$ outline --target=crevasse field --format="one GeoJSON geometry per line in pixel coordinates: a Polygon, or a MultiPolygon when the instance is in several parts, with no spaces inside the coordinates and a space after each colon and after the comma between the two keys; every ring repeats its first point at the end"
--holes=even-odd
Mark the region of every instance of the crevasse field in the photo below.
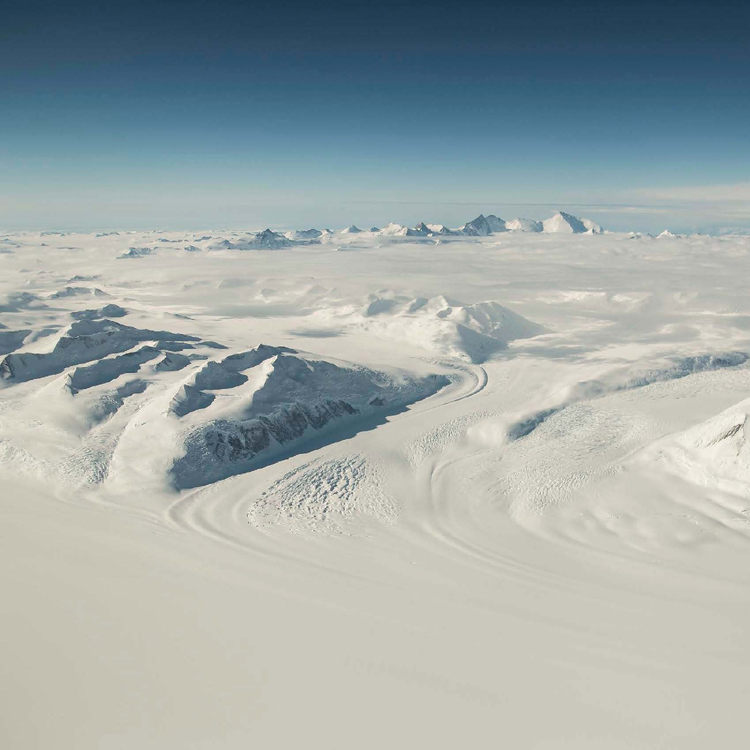
{"type": "Polygon", "coordinates": [[[10,234],[0,236],[0,578],[3,607],[0,722],[6,748],[129,750],[271,748],[745,748],[750,656],[750,296],[750,238],[505,231],[479,236],[393,227],[377,232],[310,233],[156,232],[97,234],[10,234]]]}

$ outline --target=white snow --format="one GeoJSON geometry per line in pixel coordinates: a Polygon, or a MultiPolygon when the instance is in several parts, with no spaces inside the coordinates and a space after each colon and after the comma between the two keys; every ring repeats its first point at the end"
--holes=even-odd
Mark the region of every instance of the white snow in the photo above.
{"type": "Polygon", "coordinates": [[[397,223],[392,222],[380,229],[379,233],[386,236],[406,236],[408,231],[408,227],[397,223]]]}
{"type": "Polygon", "coordinates": [[[511,231],[532,232],[539,232],[543,231],[543,226],[542,222],[531,219],[521,218],[517,218],[507,221],[505,225],[507,230],[511,231]]]}
{"type": "Polygon", "coordinates": [[[481,215],[463,225],[458,231],[463,234],[471,236],[486,236],[495,232],[500,232],[505,231],[506,227],[504,221],[496,216],[491,214],[487,216],[481,215]]]}
{"type": "Polygon", "coordinates": [[[217,229],[195,232],[4,233],[0,263],[0,559],[3,611],[2,745],[16,749],[197,748],[380,747],[667,748],[741,747],[745,729],[750,617],[750,297],[750,236],[665,236],[601,233],[592,222],[561,213],[543,223],[478,217],[467,235],[433,223],[372,231],[217,229]]]}
{"type": "Polygon", "coordinates": [[[526,319],[493,300],[468,305],[441,295],[431,298],[411,298],[386,291],[376,295],[370,295],[364,304],[324,310],[316,314],[316,322],[321,326],[344,326],[353,333],[366,333],[471,362],[481,363],[515,339],[526,338],[543,333],[545,328],[526,319]]]}
{"type": "Polygon", "coordinates": [[[552,217],[542,222],[543,226],[543,231],[547,233],[585,233],[598,234],[602,231],[600,227],[592,221],[588,219],[581,219],[565,212],[559,212],[552,217]]]}

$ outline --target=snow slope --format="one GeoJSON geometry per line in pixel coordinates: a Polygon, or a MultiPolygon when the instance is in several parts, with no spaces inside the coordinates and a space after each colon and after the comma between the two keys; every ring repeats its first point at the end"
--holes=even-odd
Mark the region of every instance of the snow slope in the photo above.
{"type": "Polygon", "coordinates": [[[433,352],[475,363],[481,363],[500,350],[505,349],[510,341],[535,336],[544,332],[544,328],[494,301],[490,301],[467,305],[440,295],[432,298],[409,298],[386,292],[379,295],[370,295],[363,307],[352,306],[322,311],[316,315],[322,325],[345,326],[353,331],[362,332],[401,342],[433,352]]]}
{"type": "Polygon", "coordinates": [[[601,227],[588,219],[580,219],[564,212],[559,212],[552,217],[542,222],[544,232],[549,233],[571,233],[580,234],[584,233],[597,234],[601,233],[601,227]]]}
{"type": "Polygon", "coordinates": [[[516,218],[505,223],[505,225],[507,230],[511,231],[532,232],[539,232],[543,231],[543,226],[542,222],[530,219],[520,218],[516,218]]]}
{"type": "MultiPolygon", "coordinates": [[[[278,454],[281,448],[297,445],[312,433],[321,433],[342,422],[393,411],[433,394],[450,382],[445,376],[432,376],[414,380],[402,374],[396,377],[271,347],[249,353],[253,362],[244,361],[234,373],[254,380],[251,392],[245,394],[227,409],[218,398],[200,410],[201,423],[192,425],[184,440],[184,454],[174,462],[170,472],[179,488],[203,485],[252,469],[267,455],[278,454]],[[262,356],[251,357],[256,352],[262,356]]],[[[244,382],[214,378],[209,382],[194,381],[193,387],[216,390],[231,388],[244,382]]]]}

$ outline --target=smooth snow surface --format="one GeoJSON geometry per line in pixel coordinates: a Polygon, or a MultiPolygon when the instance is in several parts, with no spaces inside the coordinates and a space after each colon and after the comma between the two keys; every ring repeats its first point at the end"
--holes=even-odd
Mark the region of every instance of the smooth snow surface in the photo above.
{"type": "Polygon", "coordinates": [[[750,664],[750,329],[750,237],[603,234],[593,222],[561,213],[543,223],[481,216],[456,231],[437,224],[344,230],[0,235],[0,574],[3,608],[0,740],[12,750],[241,750],[248,748],[539,748],[592,749],[744,747],[750,664]]]}

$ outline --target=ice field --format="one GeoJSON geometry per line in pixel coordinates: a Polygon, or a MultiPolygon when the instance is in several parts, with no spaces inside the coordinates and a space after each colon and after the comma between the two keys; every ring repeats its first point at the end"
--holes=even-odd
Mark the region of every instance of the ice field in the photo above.
{"type": "Polygon", "coordinates": [[[492,216],[454,231],[432,224],[375,231],[28,233],[0,234],[0,587],[4,604],[2,718],[8,748],[110,749],[369,748],[744,748],[750,628],[750,236],[612,234],[563,214],[546,221],[494,226],[492,216]]]}

